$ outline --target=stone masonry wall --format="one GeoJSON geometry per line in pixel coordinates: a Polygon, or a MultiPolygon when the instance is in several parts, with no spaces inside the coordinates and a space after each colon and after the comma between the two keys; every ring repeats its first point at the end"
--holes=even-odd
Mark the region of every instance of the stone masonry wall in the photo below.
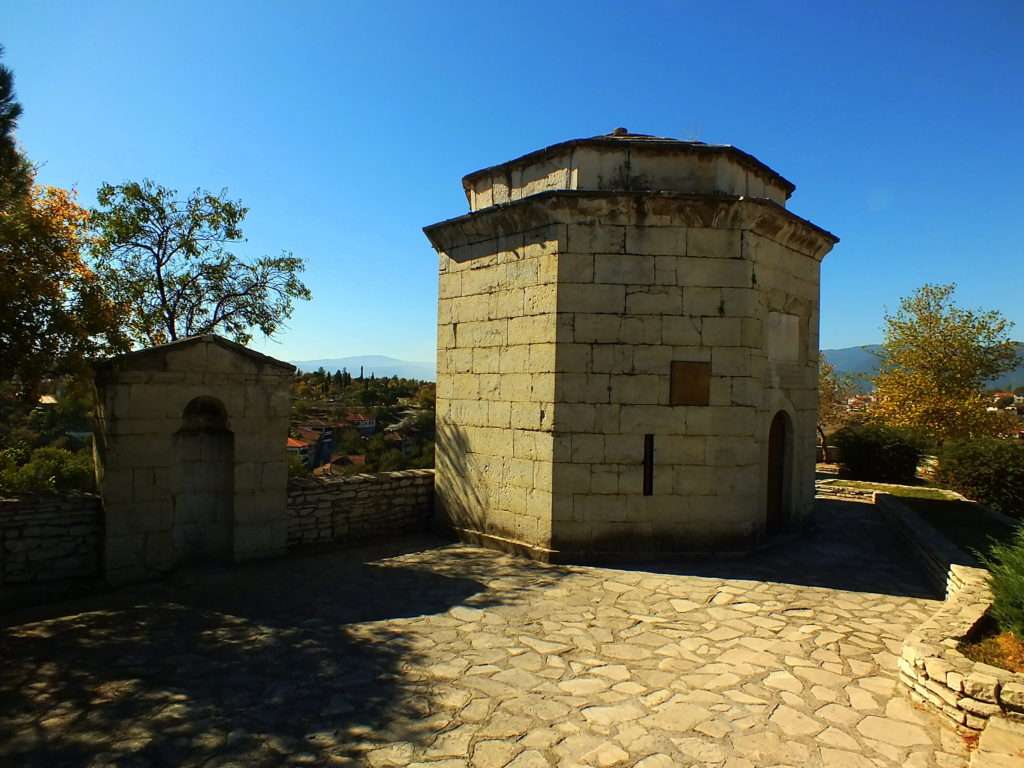
{"type": "Polygon", "coordinates": [[[757,320],[761,330],[761,343],[751,351],[751,375],[762,382],[763,396],[756,413],[760,439],[760,488],[767,487],[768,433],[773,415],[782,410],[791,420],[791,485],[786,494],[791,513],[799,519],[809,514],[813,505],[814,493],[818,389],[817,370],[819,343],[820,261],[811,248],[797,238],[771,238],[754,230],[743,233],[742,253],[753,264],[752,285],[757,287],[757,320]],[[779,320],[792,322],[787,328],[778,326],[779,320]]]}
{"type": "Polygon", "coordinates": [[[640,218],[627,208],[617,212],[622,227],[604,223],[570,224],[559,258],[557,337],[559,353],[555,390],[554,549],[596,552],[626,548],[694,551],[708,548],[745,549],[764,527],[768,428],[775,413],[784,409],[791,419],[793,477],[787,506],[802,516],[812,497],[814,412],[816,408],[815,344],[818,264],[813,258],[744,229],[676,225],[684,216],[640,218]],[[674,406],[669,404],[671,362],[708,363],[712,371],[708,405],[674,406]],[[797,329],[791,350],[776,350],[767,344],[769,314],[788,314],[797,329]],[[654,434],[654,493],[641,496],[644,434],[654,434]]]}
{"type": "Polygon", "coordinates": [[[644,551],[663,543],[667,549],[700,549],[706,539],[729,535],[735,519],[749,532],[757,501],[733,498],[733,491],[758,493],[754,409],[761,396],[760,382],[750,381],[750,348],[761,341],[753,318],[757,298],[751,290],[751,263],[740,259],[741,231],[688,227],[668,216],[662,226],[637,225],[627,208],[621,217],[622,227],[590,222],[570,225],[564,251],[559,257],[559,343],[571,344],[575,354],[558,375],[556,430],[560,443],[556,452],[555,489],[556,549],[601,551],[623,546],[644,551]],[[671,362],[709,363],[712,369],[708,405],[674,406],[669,404],[671,362]],[[641,496],[644,434],[654,434],[653,496],[641,496]],[[732,393],[734,376],[745,377],[752,385],[732,393]],[[707,503],[714,503],[715,515],[703,514],[707,503]],[[726,473],[717,469],[728,456],[726,473]]]}
{"type": "Polygon", "coordinates": [[[437,421],[438,499],[452,527],[547,548],[551,533],[551,468],[555,362],[557,249],[566,229],[558,224],[450,250],[440,255],[438,338],[437,421]]]}
{"type": "Polygon", "coordinates": [[[100,500],[97,496],[86,494],[39,495],[0,499],[0,586],[20,585],[79,578],[93,578],[99,576],[99,551],[102,525],[100,500]]]}
{"type": "Polygon", "coordinates": [[[776,413],[786,413],[788,465],[784,505],[794,519],[806,514],[813,497],[819,263],[822,245],[798,225],[779,219],[779,209],[738,201],[606,195],[532,200],[516,208],[480,212],[472,222],[448,223],[445,237],[437,237],[440,265],[438,332],[438,500],[445,517],[462,535],[483,536],[493,544],[525,544],[534,555],[577,558],[606,552],[745,550],[765,531],[769,428],[776,413]],[[710,365],[710,397],[705,405],[670,405],[670,376],[673,362],[710,365]],[[654,434],[654,492],[643,496],[643,447],[646,434],[654,434]]]}
{"type": "Polygon", "coordinates": [[[313,478],[293,480],[289,485],[287,509],[288,513],[287,539],[289,548],[305,545],[335,543],[352,543],[422,531],[427,528],[433,507],[434,470],[407,470],[376,474],[337,478],[313,478]]]}

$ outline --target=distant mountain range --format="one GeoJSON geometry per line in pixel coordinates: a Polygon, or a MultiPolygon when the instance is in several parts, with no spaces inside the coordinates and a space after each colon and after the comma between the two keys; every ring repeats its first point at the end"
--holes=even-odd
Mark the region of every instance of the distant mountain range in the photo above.
{"type": "MultiPolygon", "coordinates": [[[[321,367],[331,372],[344,369],[357,377],[361,366],[366,376],[372,374],[378,378],[395,376],[432,381],[436,381],[436,364],[431,362],[408,361],[382,355],[367,355],[291,362],[304,372],[313,372],[321,367]]],[[[879,344],[821,350],[839,374],[859,377],[863,380],[878,373],[878,358],[876,354],[881,348],[879,344]]],[[[1012,389],[1018,386],[1024,386],[1024,362],[1014,370],[994,380],[990,385],[1002,389],[1012,389]]],[[[1015,342],[1018,354],[1024,360],[1024,342],[1015,342]]],[[[865,381],[859,388],[863,391],[871,390],[870,384],[865,381]]]]}
{"type": "Polygon", "coordinates": [[[354,376],[358,376],[362,367],[365,376],[373,375],[378,378],[389,378],[393,376],[430,381],[436,380],[436,363],[406,361],[382,355],[358,356],[299,361],[290,361],[304,372],[313,372],[322,367],[331,373],[344,369],[354,376]]]}
{"type": "MultiPolygon", "coordinates": [[[[821,350],[826,358],[840,374],[865,378],[874,376],[879,371],[879,360],[876,354],[881,350],[881,345],[873,344],[864,346],[821,350]]],[[[1015,370],[992,381],[990,385],[994,388],[1010,390],[1018,386],[1024,386],[1024,342],[1015,342],[1016,351],[1023,361],[1015,370]]],[[[863,391],[869,391],[872,385],[864,380],[859,387],[863,391]]]]}

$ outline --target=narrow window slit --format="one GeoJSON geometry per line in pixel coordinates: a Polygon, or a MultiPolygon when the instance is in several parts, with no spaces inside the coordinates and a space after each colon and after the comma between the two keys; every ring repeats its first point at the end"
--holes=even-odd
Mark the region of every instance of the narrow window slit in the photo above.
{"type": "Polygon", "coordinates": [[[645,434],[644,439],[643,462],[643,496],[649,496],[653,495],[654,446],[654,434],[645,434]]]}

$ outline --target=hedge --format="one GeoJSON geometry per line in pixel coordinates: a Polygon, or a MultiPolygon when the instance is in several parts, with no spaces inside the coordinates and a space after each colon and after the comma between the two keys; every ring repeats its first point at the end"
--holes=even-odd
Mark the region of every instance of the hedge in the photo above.
{"type": "Polygon", "coordinates": [[[1013,517],[1024,518],[1024,445],[1006,440],[990,438],[946,443],[940,454],[940,464],[937,478],[939,482],[994,510],[1013,517]]]}
{"type": "Polygon", "coordinates": [[[905,431],[880,425],[864,424],[844,427],[834,434],[832,442],[840,449],[842,467],[845,475],[854,479],[885,482],[908,483],[914,481],[921,454],[921,441],[914,435],[905,431]]]}
{"type": "Polygon", "coordinates": [[[0,493],[17,494],[72,490],[93,491],[95,487],[93,464],[91,451],[87,449],[74,452],[62,448],[48,447],[38,448],[30,452],[20,447],[0,451],[0,493]]]}

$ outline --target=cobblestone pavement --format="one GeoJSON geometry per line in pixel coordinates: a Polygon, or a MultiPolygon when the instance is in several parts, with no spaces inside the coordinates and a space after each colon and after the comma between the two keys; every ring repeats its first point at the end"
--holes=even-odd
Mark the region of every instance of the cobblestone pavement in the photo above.
{"type": "Polygon", "coordinates": [[[313,555],[229,570],[193,572],[170,581],[8,618],[0,634],[0,764],[24,766],[229,766],[338,765],[533,768],[547,766],[829,766],[964,766],[963,744],[933,717],[912,707],[895,688],[897,655],[903,635],[938,606],[869,506],[820,499],[811,531],[745,560],[623,569],[542,566],[475,548],[430,542],[382,557],[369,551],[313,555]]]}

